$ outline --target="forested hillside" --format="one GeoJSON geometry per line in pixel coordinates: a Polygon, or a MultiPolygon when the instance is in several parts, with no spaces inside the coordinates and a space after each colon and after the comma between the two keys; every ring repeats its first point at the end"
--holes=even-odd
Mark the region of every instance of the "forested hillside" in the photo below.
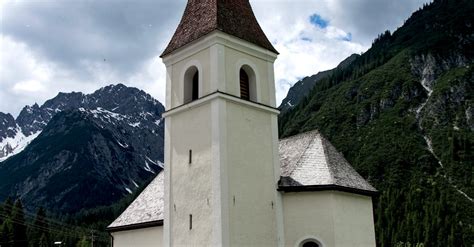
{"type": "Polygon", "coordinates": [[[375,39],[371,48],[347,67],[335,71],[328,77],[318,82],[307,97],[291,110],[280,116],[279,126],[280,136],[284,137],[319,128],[346,157],[354,167],[381,192],[375,199],[376,236],[379,246],[472,246],[474,242],[474,191],[473,180],[474,106],[472,101],[474,80],[474,0],[437,0],[417,11],[393,34],[387,31],[375,39]]]}

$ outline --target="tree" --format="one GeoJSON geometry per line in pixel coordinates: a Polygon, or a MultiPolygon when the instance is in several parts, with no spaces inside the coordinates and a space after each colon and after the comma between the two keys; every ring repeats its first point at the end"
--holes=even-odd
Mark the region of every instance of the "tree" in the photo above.
{"type": "Polygon", "coordinates": [[[12,230],[10,236],[11,246],[14,247],[27,247],[28,245],[27,230],[24,212],[23,210],[23,206],[20,199],[18,199],[13,207],[11,221],[12,219],[12,230]]]}
{"type": "Polygon", "coordinates": [[[84,237],[76,244],[76,247],[89,247],[91,245],[86,236],[82,236],[84,237]]]}
{"type": "MultiPolygon", "coordinates": [[[[4,219],[10,217],[11,215],[12,210],[13,206],[13,202],[11,198],[9,196],[5,201],[0,209],[0,219],[4,219]]],[[[3,224],[3,221],[1,221],[0,224],[3,224]]]]}
{"type": "Polygon", "coordinates": [[[33,226],[31,230],[30,241],[31,246],[42,246],[41,242],[46,243],[50,243],[49,226],[46,220],[46,213],[44,208],[40,207],[37,212],[35,219],[33,223],[33,226]]]}
{"type": "Polygon", "coordinates": [[[12,233],[11,232],[12,228],[10,219],[5,219],[1,227],[0,238],[0,245],[3,247],[11,247],[11,241],[10,237],[12,233]]]}

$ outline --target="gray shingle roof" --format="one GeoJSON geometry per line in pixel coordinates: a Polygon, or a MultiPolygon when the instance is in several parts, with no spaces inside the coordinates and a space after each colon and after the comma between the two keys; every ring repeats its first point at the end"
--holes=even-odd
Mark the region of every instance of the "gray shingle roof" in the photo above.
{"type": "MultiPolygon", "coordinates": [[[[281,179],[279,185],[281,190],[285,190],[285,188],[303,188],[307,187],[332,188],[336,187],[353,189],[357,191],[376,192],[376,189],[369,184],[366,180],[357,173],[345,159],[342,154],[338,152],[332,144],[317,131],[312,131],[280,140],[279,150],[281,167],[281,179]]],[[[162,171],[113,223],[107,228],[111,229],[163,220],[164,194],[164,174],[162,171]]]]}
{"type": "Polygon", "coordinates": [[[156,177],[140,194],[126,209],[119,217],[108,226],[109,229],[132,225],[141,224],[149,222],[153,222],[163,220],[164,216],[164,172],[160,172],[156,177]]]}
{"type": "Polygon", "coordinates": [[[338,186],[358,190],[372,192],[376,192],[376,189],[369,184],[363,177],[358,174],[346,160],[341,153],[339,153],[331,143],[317,131],[308,132],[280,140],[279,148],[281,168],[281,173],[280,188],[291,187],[314,186],[338,186]]]}

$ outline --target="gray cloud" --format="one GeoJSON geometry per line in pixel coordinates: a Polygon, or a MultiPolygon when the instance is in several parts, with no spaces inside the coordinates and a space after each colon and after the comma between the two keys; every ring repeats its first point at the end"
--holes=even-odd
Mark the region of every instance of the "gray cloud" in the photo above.
{"type": "Polygon", "coordinates": [[[171,1],[163,2],[151,0],[135,1],[122,1],[103,0],[99,1],[42,1],[14,2],[6,3],[3,19],[2,32],[7,35],[26,43],[39,55],[50,61],[61,64],[72,70],[84,71],[84,61],[106,63],[111,65],[123,74],[133,72],[148,58],[159,55],[165,40],[169,37],[172,31],[170,27],[177,23],[184,5],[184,1],[171,1]]]}

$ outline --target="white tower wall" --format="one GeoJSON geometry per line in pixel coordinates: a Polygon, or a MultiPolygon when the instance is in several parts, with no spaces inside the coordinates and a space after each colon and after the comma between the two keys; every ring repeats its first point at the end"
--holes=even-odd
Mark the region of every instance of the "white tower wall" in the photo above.
{"type": "Polygon", "coordinates": [[[275,109],[275,93],[273,73],[273,65],[276,55],[254,45],[217,31],[199,41],[164,58],[167,69],[167,84],[165,146],[165,210],[164,233],[165,246],[193,245],[206,246],[278,246],[283,235],[281,200],[277,188],[279,173],[277,121],[278,110],[275,109]],[[185,73],[192,65],[199,70],[199,99],[184,105],[184,93],[185,73]],[[255,102],[240,100],[240,89],[239,72],[241,67],[245,68],[254,86],[255,102]],[[192,161],[189,165],[190,149],[192,153],[192,161]],[[192,216],[192,230],[190,228],[191,214],[192,216]]]}

